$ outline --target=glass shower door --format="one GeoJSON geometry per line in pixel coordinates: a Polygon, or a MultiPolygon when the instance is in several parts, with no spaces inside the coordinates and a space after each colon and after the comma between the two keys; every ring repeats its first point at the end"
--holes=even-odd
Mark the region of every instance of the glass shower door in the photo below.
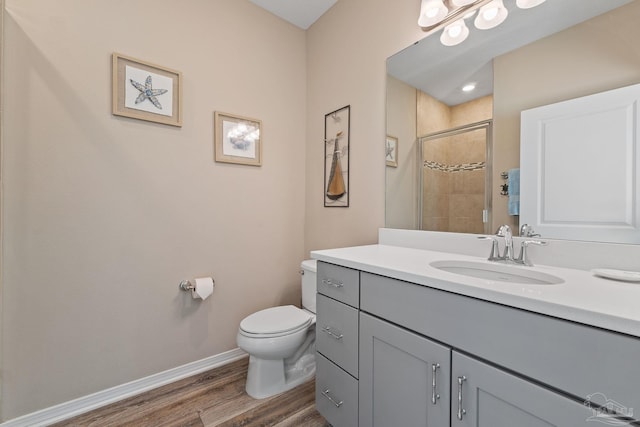
{"type": "Polygon", "coordinates": [[[484,121],[432,134],[419,138],[418,168],[419,172],[418,195],[420,230],[472,233],[489,233],[491,208],[491,181],[490,158],[492,121],[484,121]]]}

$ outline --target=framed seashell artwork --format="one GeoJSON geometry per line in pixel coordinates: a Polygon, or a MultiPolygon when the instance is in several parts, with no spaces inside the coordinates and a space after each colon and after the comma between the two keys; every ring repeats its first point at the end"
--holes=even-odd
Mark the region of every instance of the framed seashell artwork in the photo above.
{"type": "Polygon", "coordinates": [[[262,166],[262,124],[261,120],[235,115],[225,113],[217,111],[214,114],[214,161],[219,162],[241,164],[245,165],[258,166],[262,166]]]}

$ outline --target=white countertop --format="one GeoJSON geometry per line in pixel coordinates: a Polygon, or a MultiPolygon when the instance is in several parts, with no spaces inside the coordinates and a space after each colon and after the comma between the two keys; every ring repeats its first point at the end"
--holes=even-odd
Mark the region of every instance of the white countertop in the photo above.
{"type": "Polygon", "coordinates": [[[409,282],[534,312],[640,337],[640,283],[616,281],[597,277],[588,271],[540,265],[534,267],[518,266],[523,269],[532,269],[562,278],[564,283],[552,285],[533,285],[508,283],[475,278],[443,271],[430,266],[431,261],[454,260],[487,262],[485,258],[434,251],[383,245],[370,245],[310,252],[312,258],[327,262],[409,282]]]}

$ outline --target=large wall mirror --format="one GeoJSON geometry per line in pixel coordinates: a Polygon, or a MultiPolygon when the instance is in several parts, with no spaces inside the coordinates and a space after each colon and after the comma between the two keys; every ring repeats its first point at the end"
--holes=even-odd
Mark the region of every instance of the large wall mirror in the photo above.
{"type": "MultiPolygon", "coordinates": [[[[510,13],[501,26],[488,30],[478,30],[469,22],[470,35],[462,44],[446,47],[440,41],[440,30],[387,59],[387,133],[394,145],[388,148],[395,161],[386,170],[386,226],[392,228],[479,233],[491,233],[501,224],[510,224],[515,231],[519,226],[519,216],[510,211],[509,196],[501,194],[510,172],[520,167],[520,114],[524,110],[640,83],[640,0],[549,0],[532,9],[518,9],[515,0],[503,0],[510,13]],[[475,90],[466,92],[461,89],[468,83],[475,83],[475,90]]],[[[565,159],[567,175],[584,166],[573,164],[570,156],[565,159]]],[[[593,174],[607,174],[605,170],[592,170],[593,174]]]]}

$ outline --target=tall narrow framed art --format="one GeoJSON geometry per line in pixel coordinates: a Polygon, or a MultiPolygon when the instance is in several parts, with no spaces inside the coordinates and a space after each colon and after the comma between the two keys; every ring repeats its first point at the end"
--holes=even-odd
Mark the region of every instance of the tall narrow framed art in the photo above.
{"type": "Polygon", "coordinates": [[[325,115],[325,124],[324,141],[325,145],[324,168],[324,207],[349,207],[349,170],[350,130],[350,106],[348,105],[325,115]]]}

